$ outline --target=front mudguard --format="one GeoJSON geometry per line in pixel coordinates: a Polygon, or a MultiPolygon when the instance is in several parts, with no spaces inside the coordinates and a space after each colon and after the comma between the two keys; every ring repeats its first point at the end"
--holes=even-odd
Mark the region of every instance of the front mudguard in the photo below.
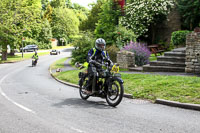
{"type": "Polygon", "coordinates": [[[124,82],[120,77],[118,77],[112,76],[114,77],[109,77],[111,78],[107,79],[106,83],[108,87],[108,89],[111,88],[112,84],[113,81],[117,81],[121,84],[125,83],[124,82]]]}
{"type": "Polygon", "coordinates": [[[117,81],[121,84],[125,83],[124,82],[120,77],[115,77],[115,76],[110,79],[111,82],[116,80],[117,81]]]}

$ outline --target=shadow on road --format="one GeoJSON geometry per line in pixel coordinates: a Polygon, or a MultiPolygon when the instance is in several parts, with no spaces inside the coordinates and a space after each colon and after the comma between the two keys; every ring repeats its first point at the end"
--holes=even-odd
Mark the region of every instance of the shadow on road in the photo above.
{"type": "Polygon", "coordinates": [[[68,98],[70,99],[65,99],[65,100],[59,103],[54,104],[52,105],[56,107],[63,108],[61,107],[68,105],[66,106],[71,106],[85,108],[90,108],[105,109],[115,109],[115,107],[112,107],[108,105],[107,104],[105,101],[92,101],[88,100],[86,101],[79,98],[68,98]]]}

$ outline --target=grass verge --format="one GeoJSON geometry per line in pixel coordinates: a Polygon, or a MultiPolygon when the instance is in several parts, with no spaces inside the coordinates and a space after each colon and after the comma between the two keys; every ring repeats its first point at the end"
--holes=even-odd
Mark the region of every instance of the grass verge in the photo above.
{"type": "MultiPolygon", "coordinates": [[[[134,98],[136,98],[154,100],[158,98],[163,99],[181,102],[188,103],[200,104],[200,78],[196,77],[182,76],[153,75],[137,74],[130,74],[120,73],[122,74],[122,78],[124,81],[125,92],[133,95],[134,98]]],[[[68,71],[54,74],[58,79],[72,83],[77,84],[78,84],[78,74],[80,70],[70,70],[72,71],[68,71]]]]}
{"type": "Polygon", "coordinates": [[[52,69],[63,68],[64,67],[64,63],[67,59],[67,57],[63,58],[57,61],[52,64],[51,64],[50,68],[52,69]]]}
{"type": "MultiPolygon", "coordinates": [[[[0,61],[0,63],[14,62],[21,61],[28,59],[30,59],[33,55],[35,53],[24,53],[24,55],[23,59],[21,54],[18,54],[13,56],[9,56],[8,54],[7,61],[0,61]]],[[[45,55],[49,54],[49,52],[40,52],[42,53],[38,53],[38,55],[39,57],[45,55]]],[[[0,57],[1,59],[1,55],[0,57]]]]}

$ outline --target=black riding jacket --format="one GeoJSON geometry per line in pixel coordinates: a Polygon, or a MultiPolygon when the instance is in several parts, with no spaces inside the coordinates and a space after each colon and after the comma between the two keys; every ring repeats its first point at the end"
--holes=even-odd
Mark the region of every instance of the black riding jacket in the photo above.
{"type": "Polygon", "coordinates": [[[112,62],[109,57],[108,53],[105,51],[101,51],[95,48],[94,48],[90,49],[90,51],[88,53],[87,61],[90,65],[90,63],[94,63],[94,65],[96,61],[97,62],[101,64],[102,64],[105,59],[111,64],[112,62]]]}

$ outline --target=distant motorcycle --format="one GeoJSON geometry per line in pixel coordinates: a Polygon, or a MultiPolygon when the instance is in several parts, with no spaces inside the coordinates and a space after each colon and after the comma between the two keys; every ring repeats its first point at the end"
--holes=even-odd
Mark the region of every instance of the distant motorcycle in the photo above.
{"type": "Polygon", "coordinates": [[[32,59],[32,67],[36,66],[37,62],[37,60],[33,58],[32,59]]]}
{"type": "MultiPolygon", "coordinates": [[[[87,70],[83,72],[79,72],[79,89],[80,97],[85,100],[86,100],[91,96],[99,97],[104,98],[106,99],[107,103],[111,106],[115,107],[116,106],[120,103],[122,99],[124,94],[124,90],[123,81],[121,78],[121,74],[117,72],[119,72],[119,68],[115,63],[112,68],[107,64],[109,63],[104,63],[103,65],[101,64],[98,65],[102,65],[102,69],[98,71],[97,77],[96,86],[97,93],[90,95],[87,93],[85,92],[93,90],[92,89],[92,85],[89,85],[89,79],[88,75],[89,75],[87,70]],[[104,66],[104,70],[103,68],[104,66]]],[[[83,68],[82,64],[78,66],[81,68],[83,68]]]]}

